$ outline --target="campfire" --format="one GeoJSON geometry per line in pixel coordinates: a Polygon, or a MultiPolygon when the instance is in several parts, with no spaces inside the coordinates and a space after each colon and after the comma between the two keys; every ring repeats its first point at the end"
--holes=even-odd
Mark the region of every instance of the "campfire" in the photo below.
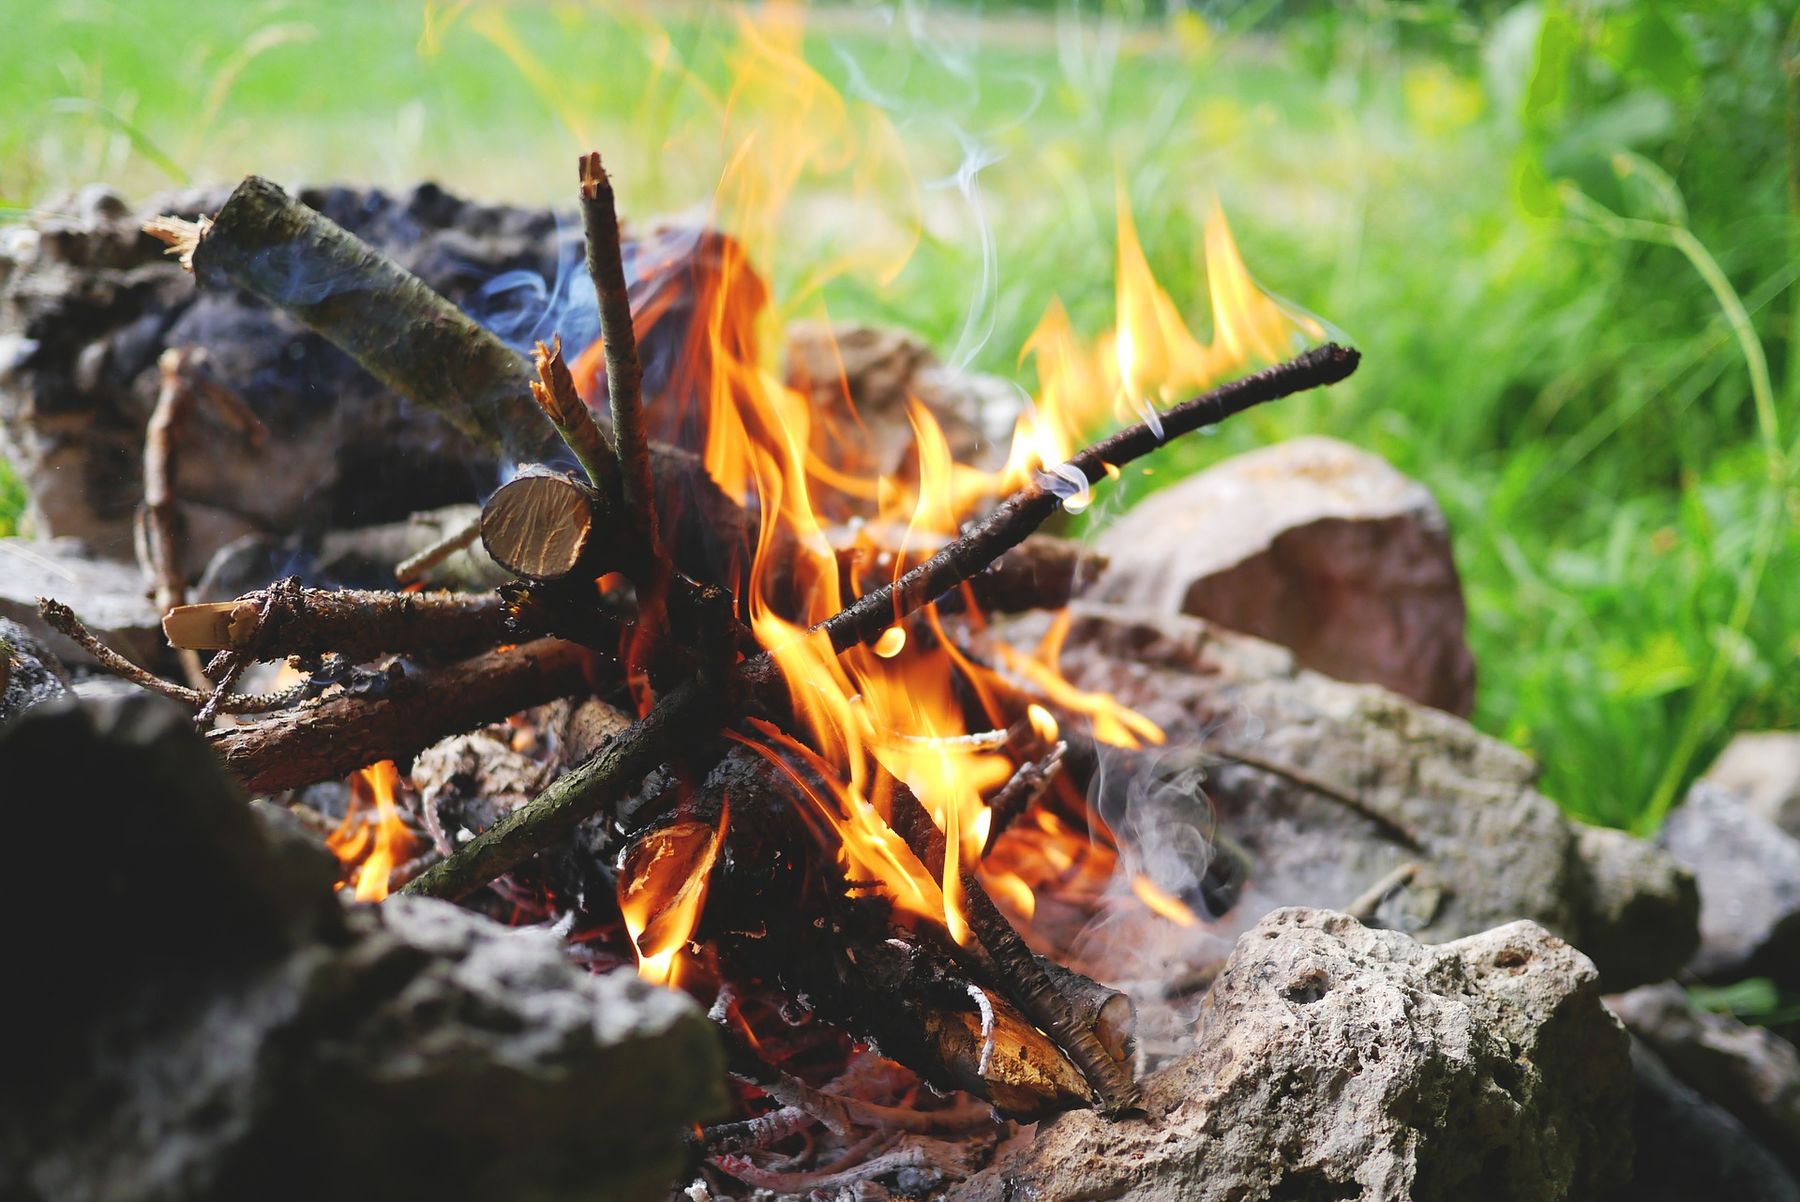
{"type": "MultiPolygon", "coordinates": [[[[1120,1117],[1139,1103],[1138,1076],[1161,1056],[1138,1046],[1135,999],[1069,966],[1081,933],[1103,919],[1192,928],[1208,919],[1207,885],[1172,890],[1089,802],[1099,772],[1164,739],[1158,724],[1106,693],[1076,686],[1060,670],[1070,600],[1094,571],[1084,547],[1043,532],[1166,444],[1256,405],[1347,378],[1358,356],[1253,282],[1216,207],[1204,237],[1214,336],[1202,341],[1153,278],[1125,205],[1120,206],[1116,329],[1087,341],[1053,302],[1026,347],[1038,387],[999,440],[976,422],[909,396],[901,412],[863,413],[841,368],[783,381],[766,328],[770,297],[748,245],[726,233],[622,239],[610,175],[590,153],[576,179],[592,308],[522,351],[324,215],[256,176],[198,221],[166,216],[146,226],[207,289],[241,288],[325,337],[402,398],[445,419],[496,463],[479,516],[399,566],[394,590],[325,590],[282,578],[230,601],[188,604],[172,482],[184,426],[209,409],[250,440],[271,438],[203,346],[168,351],[148,437],[140,543],[186,683],[151,674],[105,643],[67,605],[46,600],[42,616],[111,671],[187,706],[218,758],[251,794],[284,798],[340,861],[339,890],[361,904],[399,893],[456,901],[507,923],[553,927],[577,962],[689,993],[709,1010],[736,1083],[735,1113],[691,1134],[693,1196],[836,1188],[904,1172],[941,1181],[973,1170],[1012,1121],[1083,1107],[1120,1117]],[[489,593],[433,587],[440,566],[475,543],[511,578],[489,593]],[[327,816],[297,791],[347,779],[347,804],[327,816]],[[1034,609],[1057,614],[1028,638],[1007,616],[1034,609]]],[[[780,201],[728,172],[716,225],[754,231],[780,201]]]]}

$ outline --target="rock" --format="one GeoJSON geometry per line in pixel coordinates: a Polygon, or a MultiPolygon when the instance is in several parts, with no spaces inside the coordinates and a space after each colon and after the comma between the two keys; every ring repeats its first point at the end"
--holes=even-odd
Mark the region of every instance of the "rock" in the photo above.
{"type": "Polygon", "coordinates": [[[1611,999],[1609,1005],[1632,1033],[1645,1042],[1680,1080],[1730,1112],[1772,1150],[1786,1158],[1789,1169],[1800,1170],[1800,1051],[1770,1031],[1746,1025],[1731,1016],[1698,1010],[1680,986],[1667,982],[1637,989],[1611,999]]]}
{"type": "Polygon", "coordinates": [[[1335,440],[1309,436],[1239,456],[1155,493],[1110,526],[1095,544],[1112,562],[1091,596],[1161,612],[1196,615],[1291,648],[1301,665],[1342,680],[1375,683],[1428,705],[1466,717],[1473,709],[1475,666],[1464,637],[1465,609],[1445,519],[1429,492],[1374,455],[1335,440]]]}
{"type": "Polygon", "coordinates": [[[1704,775],[1705,779],[1739,794],[1750,812],[1779,826],[1790,835],[1800,839],[1800,732],[1771,731],[1739,733],[1704,775]]]}
{"type": "Polygon", "coordinates": [[[1750,812],[1738,796],[1705,779],[1695,784],[1681,805],[1671,812],[1656,839],[1696,880],[1700,901],[1700,946],[1688,967],[1695,974],[1710,980],[1768,974],[1789,985],[1800,983],[1800,842],[1766,819],[1750,812]]]}
{"type": "Polygon", "coordinates": [[[158,615],[149,599],[144,581],[136,566],[96,557],[81,541],[69,538],[46,539],[0,538],[0,616],[27,628],[67,664],[92,664],[92,658],[75,643],[49,628],[38,615],[38,598],[47,597],[67,603],[98,637],[139,664],[155,665],[166,653],[158,615]]]}
{"type": "Polygon", "coordinates": [[[682,1133],[723,1104],[722,1059],[712,1027],[687,998],[623,975],[595,976],[574,967],[548,931],[514,931],[442,902],[405,898],[346,910],[331,891],[337,865],[319,846],[290,832],[270,836],[175,705],[146,696],[106,706],[51,702],[0,728],[1,815],[18,854],[0,881],[0,904],[23,916],[8,944],[14,1018],[33,1034],[0,1050],[0,1198],[197,1200],[284,1197],[484,1199],[662,1199],[682,1164],[682,1133]]]}
{"type": "Polygon", "coordinates": [[[1145,1082],[1145,1118],[1114,1122],[1082,1110],[1039,1124],[1035,1138],[1008,1145],[991,1167],[949,1193],[956,1202],[1154,1200],[1259,1202],[1280,1199],[1450,1200],[1594,1198],[1624,1181],[1630,1169],[1630,1068],[1626,1035],[1601,1004],[1596,972],[1586,958],[1536,925],[1520,922],[1437,947],[1424,947],[1396,932],[1366,929],[1344,914],[1284,908],[1241,937],[1205,1002],[1197,1045],[1184,1059],[1145,1082]]]}
{"type": "Polygon", "coordinates": [[[1735,1202],[1800,1202],[1800,1185],[1784,1170],[1782,1164],[1731,1115],[1674,1077],[1655,1054],[1634,1038],[1630,1054],[1635,1084],[1632,1120],[1635,1149],[1632,1185],[1616,1196],[1623,1202],[1711,1202],[1717,1198],[1735,1202]]]}
{"type": "Polygon", "coordinates": [[[66,695],[69,688],[66,672],[53,654],[34,636],[17,622],[0,618],[0,724],[35,705],[66,695]]]}
{"type": "MultiPolygon", "coordinates": [[[[1167,745],[1134,753],[1105,749],[1096,803],[1111,827],[1139,844],[1161,849],[1199,847],[1185,873],[1165,855],[1145,860],[1156,883],[1205,911],[1206,850],[1218,836],[1237,844],[1249,860],[1248,878],[1222,925],[1235,933],[1281,905],[1342,907],[1406,863],[1420,866],[1413,882],[1376,910],[1376,918],[1430,943],[1459,938],[1520,917],[1539,922],[1592,956],[1612,990],[1665,978],[1685,963],[1697,941],[1694,885],[1665,852],[1622,834],[1595,832],[1570,821],[1534,786],[1536,767],[1526,756],[1450,715],[1373,686],[1346,684],[1299,668],[1291,652],[1192,618],[1077,602],[1060,667],[1078,688],[1110,692],[1164,729],[1167,745]],[[1160,776],[1186,786],[1160,790],[1137,783],[1160,776]]],[[[1031,645],[1046,619],[1032,615],[1006,627],[1016,645],[1031,645]]]]}

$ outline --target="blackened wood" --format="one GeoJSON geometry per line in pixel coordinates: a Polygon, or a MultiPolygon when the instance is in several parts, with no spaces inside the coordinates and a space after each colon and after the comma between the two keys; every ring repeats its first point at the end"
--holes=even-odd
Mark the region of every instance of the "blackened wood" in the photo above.
{"type": "MultiPolygon", "coordinates": [[[[1095,1092],[1101,1109],[1114,1113],[1130,1108],[1137,1095],[1129,1064],[1114,1056],[1085,1020],[1065,982],[1062,989],[999,910],[973,873],[964,870],[958,875],[964,915],[971,931],[988,953],[1004,985],[1026,1015],[1050,1034],[1080,1069],[1095,1092]]],[[[896,781],[891,794],[890,825],[931,873],[941,881],[945,875],[946,847],[944,835],[907,785],[896,781]]]]}

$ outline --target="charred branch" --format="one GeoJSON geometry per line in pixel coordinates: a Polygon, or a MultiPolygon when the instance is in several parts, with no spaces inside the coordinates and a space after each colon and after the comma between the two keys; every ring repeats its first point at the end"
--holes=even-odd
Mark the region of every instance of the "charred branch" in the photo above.
{"type": "Polygon", "coordinates": [[[1032,534],[1059,509],[1076,473],[1091,488],[1107,477],[1106,466],[1119,467],[1162,446],[1166,441],[1220,421],[1255,405],[1343,380],[1355,370],[1360,357],[1356,350],[1328,343],[1284,363],[1221,386],[1163,412],[1158,428],[1145,422],[1126,428],[1076,454],[1056,472],[1042,472],[1036,482],[1009,497],[963,535],[894,582],[872,591],[820,625],[838,651],[875,640],[888,627],[968,581],[1032,534]]]}
{"type": "MultiPolygon", "coordinates": [[[[1062,988],[998,909],[973,873],[963,870],[957,879],[964,912],[971,931],[991,958],[995,971],[1026,1015],[1050,1034],[1080,1069],[1104,1110],[1115,1112],[1126,1110],[1137,1096],[1127,1057],[1115,1055],[1100,1039],[1090,1021],[1084,1024],[1084,1010],[1090,1019],[1104,1007],[1077,1006],[1065,977],[1062,988]]],[[[894,782],[889,823],[933,877],[944,880],[948,853],[944,835],[910,789],[902,783],[894,782]]]]}

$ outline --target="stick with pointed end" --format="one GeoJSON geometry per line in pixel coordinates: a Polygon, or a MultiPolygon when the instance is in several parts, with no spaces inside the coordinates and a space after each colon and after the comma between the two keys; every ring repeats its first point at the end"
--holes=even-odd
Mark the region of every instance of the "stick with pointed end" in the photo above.
{"type": "Polygon", "coordinates": [[[579,160],[580,200],[586,239],[586,264],[596,291],[606,371],[608,400],[619,467],[619,491],[625,512],[650,562],[661,558],[648,445],[642,411],[641,382],[642,376],[622,258],[621,239],[612,184],[598,153],[590,152],[579,160]]]}

